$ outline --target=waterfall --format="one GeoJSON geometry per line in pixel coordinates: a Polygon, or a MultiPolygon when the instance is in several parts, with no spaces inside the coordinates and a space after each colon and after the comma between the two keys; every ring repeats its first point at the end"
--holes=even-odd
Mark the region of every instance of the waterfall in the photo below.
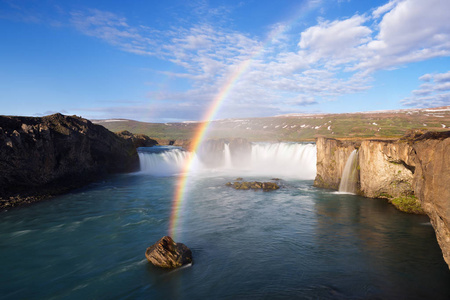
{"type": "Polygon", "coordinates": [[[230,148],[228,143],[225,143],[224,146],[224,164],[225,168],[232,168],[232,164],[230,148]]]}
{"type": "Polygon", "coordinates": [[[138,153],[140,161],[140,167],[141,171],[152,175],[159,176],[168,176],[176,174],[182,171],[182,169],[186,161],[192,153],[183,150],[177,147],[153,147],[147,148],[143,147],[138,149],[138,153]]]}
{"type": "Polygon", "coordinates": [[[290,177],[300,179],[314,179],[316,172],[316,146],[313,144],[287,143],[255,143],[252,145],[250,166],[252,173],[268,176],[290,177]]]}
{"type": "Polygon", "coordinates": [[[339,187],[339,192],[346,193],[351,193],[355,194],[356,192],[356,187],[358,179],[357,177],[358,175],[357,169],[358,159],[358,153],[356,149],[351,152],[351,153],[344,167],[341,180],[339,187]]]}
{"type": "MultiPolygon", "coordinates": [[[[274,177],[313,180],[316,174],[316,144],[290,143],[279,142],[281,143],[249,143],[250,147],[235,148],[231,152],[229,143],[223,143],[223,151],[218,151],[216,146],[213,150],[214,154],[207,157],[202,164],[200,156],[196,163],[196,171],[206,174],[220,174],[241,177],[247,176],[258,177],[274,177]],[[211,163],[211,159],[216,159],[219,163],[211,163]]],[[[166,176],[175,174],[180,172],[184,163],[189,156],[194,154],[175,147],[153,147],[149,148],[139,148],[139,154],[141,166],[141,171],[147,173],[157,176],[166,176]]]]}

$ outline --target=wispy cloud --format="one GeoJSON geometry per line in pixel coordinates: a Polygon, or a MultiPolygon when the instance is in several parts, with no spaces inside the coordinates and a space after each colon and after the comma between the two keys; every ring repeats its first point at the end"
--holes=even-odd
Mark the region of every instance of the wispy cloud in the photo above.
{"type": "Polygon", "coordinates": [[[418,79],[425,83],[421,84],[417,90],[412,91],[412,96],[404,99],[400,102],[406,106],[423,107],[430,107],[443,106],[450,105],[450,71],[445,73],[429,74],[425,74],[418,79]]]}
{"type": "MultiPolygon", "coordinates": [[[[263,110],[276,105],[280,110],[300,108],[305,105],[312,105],[371,88],[372,74],[378,70],[397,68],[407,64],[441,56],[450,56],[450,25],[447,14],[450,9],[450,1],[392,0],[384,5],[362,14],[357,14],[341,20],[323,20],[301,32],[290,32],[293,28],[280,24],[274,24],[268,31],[267,38],[260,38],[226,28],[221,23],[205,17],[196,23],[189,22],[190,26],[175,26],[163,30],[132,24],[125,17],[99,10],[76,11],[71,13],[71,24],[82,33],[102,40],[122,50],[140,55],[151,55],[181,67],[183,71],[172,72],[161,71],[162,75],[186,80],[190,88],[182,92],[161,91],[148,93],[148,98],[157,104],[169,100],[174,103],[181,102],[200,110],[206,106],[223,87],[232,74],[246,61],[252,60],[229,92],[225,106],[236,107],[256,107],[255,102],[263,110]]],[[[415,105],[421,92],[423,97],[436,97],[435,103],[444,103],[446,98],[434,91],[447,88],[445,84],[438,85],[439,78],[437,74],[428,80],[433,80],[433,92],[428,93],[426,86],[415,92],[413,98],[401,101],[405,105],[415,105]]],[[[227,15],[227,7],[211,9],[205,1],[196,1],[194,10],[197,15],[210,16],[227,15]]]]}
{"type": "MultiPolygon", "coordinates": [[[[71,17],[70,22],[79,31],[86,35],[98,38],[125,51],[141,55],[154,55],[156,54],[152,49],[156,46],[154,39],[143,35],[139,32],[145,31],[142,28],[129,26],[126,19],[110,12],[107,12],[94,9],[92,9],[85,11],[77,11],[71,12],[71,17]]],[[[152,31],[153,36],[158,32],[152,31]]]]}

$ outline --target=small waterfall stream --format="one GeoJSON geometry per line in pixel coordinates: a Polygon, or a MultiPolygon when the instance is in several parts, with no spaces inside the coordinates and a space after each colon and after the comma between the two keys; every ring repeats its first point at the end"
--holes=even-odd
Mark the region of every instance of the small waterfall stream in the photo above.
{"type": "Polygon", "coordinates": [[[357,173],[358,156],[358,152],[355,148],[351,153],[346,163],[342,174],[341,181],[339,187],[339,192],[344,193],[350,193],[355,194],[356,192],[356,188],[358,177],[357,179],[358,171],[357,173]]]}

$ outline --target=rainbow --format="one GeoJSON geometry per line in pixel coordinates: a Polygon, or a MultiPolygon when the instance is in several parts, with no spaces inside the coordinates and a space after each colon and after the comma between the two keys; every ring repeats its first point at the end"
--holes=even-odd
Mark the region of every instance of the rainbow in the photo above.
{"type": "MultiPolygon", "coordinates": [[[[256,49],[248,59],[243,61],[234,71],[222,87],[219,92],[213,100],[209,108],[206,112],[191,144],[191,152],[196,153],[206,133],[209,126],[224,100],[232,89],[234,85],[242,74],[245,72],[250,65],[253,59],[263,51],[267,45],[271,43],[278,36],[284,32],[289,26],[282,26],[270,33],[265,43],[256,49]]],[[[169,224],[169,234],[175,241],[181,210],[182,212],[186,193],[186,189],[190,171],[192,168],[194,159],[194,155],[191,155],[185,164],[177,181],[174,195],[172,203],[172,209],[169,224]]],[[[300,10],[300,13],[287,24],[293,24],[301,17],[317,7],[318,2],[312,1],[307,1],[300,10]]]]}
{"type": "MultiPolygon", "coordinates": [[[[213,101],[205,115],[197,131],[191,144],[191,150],[194,154],[198,149],[206,133],[209,126],[224,100],[232,88],[234,84],[243,73],[249,66],[254,55],[250,58],[242,62],[229,78],[213,101]]],[[[190,155],[183,168],[177,183],[173,200],[169,226],[169,234],[175,241],[176,235],[176,231],[178,224],[184,201],[186,188],[189,176],[189,172],[192,167],[194,159],[194,155],[190,155]]]]}

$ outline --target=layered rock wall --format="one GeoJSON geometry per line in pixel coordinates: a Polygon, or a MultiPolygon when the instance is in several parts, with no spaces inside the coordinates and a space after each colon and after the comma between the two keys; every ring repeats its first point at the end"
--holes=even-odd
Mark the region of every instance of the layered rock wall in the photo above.
{"type": "Polygon", "coordinates": [[[39,200],[48,196],[61,193],[99,178],[105,174],[132,171],[139,169],[139,159],[132,141],[121,138],[100,125],[96,125],[85,119],[57,114],[41,118],[25,117],[12,117],[0,116],[0,208],[6,208],[39,200]]]}
{"type": "Polygon", "coordinates": [[[354,148],[358,149],[359,179],[357,193],[363,196],[374,198],[382,198],[393,199],[397,197],[410,197],[417,200],[425,212],[429,216],[434,229],[445,260],[450,265],[450,131],[445,132],[429,132],[409,139],[389,140],[341,141],[333,139],[319,138],[317,142],[317,174],[314,185],[320,187],[338,189],[343,167],[354,148]]]}
{"type": "Polygon", "coordinates": [[[373,140],[371,141],[363,141],[358,154],[359,158],[360,174],[360,194],[372,198],[393,198],[401,196],[413,195],[412,182],[415,166],[415,159],[412,147],[408,143],[402,142],[373,140]]]}
{"type": "Polygon", "coordinates": [[[416,167],[413,182],[414,191],[421,203],[422,207],[429,217],[437,236],[437,240],[443,252],[444,259],[450,267],[450,131],[439,135],[435,134],[427,134],[415,141],[412,146],[415,153],[416,167]]]}
{"type": "Polygon", "coordinates": [[[317,150],[317,173],[314,184],[315,186],[332,189],[338,189],[343,171],[348,158],[353,150],[358,149],[361,143],[356,141],[347,141],[325,138],[317,138],[316,144],[317,150]]]}

